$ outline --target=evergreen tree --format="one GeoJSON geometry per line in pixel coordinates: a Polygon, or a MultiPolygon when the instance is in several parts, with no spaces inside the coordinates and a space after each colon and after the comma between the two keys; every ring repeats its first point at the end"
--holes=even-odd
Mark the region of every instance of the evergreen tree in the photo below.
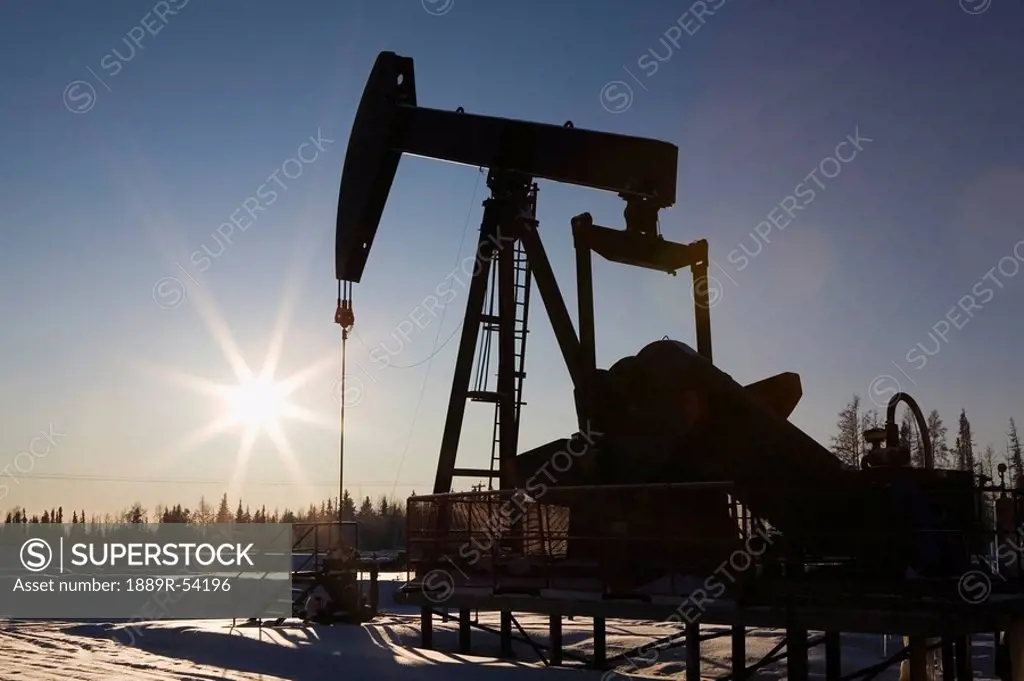
{"type": "Polygon", "coordinates": [[[356,516],[356,510],[354,502],[348,491],[344,489],[342,501],[342,520],[354,520],[356,516]]]}
{"type": "Polygon", "coordinates": [[[162,522],[167,523],[185,524],[190,522],[190,513],[188,509],[185,509],[179,504],[172,507],[168,507],[165,511],[162,522]]]}
{"type": "Polygon", "coordinates": [[[231,523],[232,519],[232,515],[229,509],[227,494],[225,493],[222,497],[218,510],[215,517],[215,522],[219,524],[224,524],[231,523]]]}
{"type": "Polygon", "coordinates": [[[243,512],[242,503],[240,499],[238,505],[234,519],[236,523],[240,523],[244,522],[244,516],[243,512]]]}
{"type": "Polygon", "coordinates": [[[1014,420],[1012,417],[1009,421],[1009,429],[1007,434],[1008,440],[1008,452],[1009,466],[1013,476],[1010,484],[1015,487],[1017,478],[1024,473],[1024,460],[1022,460],[1022,450],[1020,441],[1014,420]]]}
{"type": "Polygon", "coordinates": [[[956,441],[956,466],[959,470],[970,471],[975,471],[974,443],[969,421],[966,415],[966,411],[963,408],[959,417],[958,428],[958,433],[956,441]]]}

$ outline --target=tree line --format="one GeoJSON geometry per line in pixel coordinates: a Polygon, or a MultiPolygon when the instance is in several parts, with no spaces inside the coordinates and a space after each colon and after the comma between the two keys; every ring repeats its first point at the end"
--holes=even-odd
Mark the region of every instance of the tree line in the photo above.
{"type": "MultiPolygon", "coordinates": [[[[1013,487],[1019,475],[1024,475],[1024,458],[1016,424],[1013,418],[1009,419],[1004,447],[999,450],[989,443],[980,452],[965,409],[961,409],[955,433],[951,443],[949,430],[937,410],[934,409],[925,416],[927,434],[931,442],[935,467],[960,470],[969,470],[999,483],[998,464],[1006,464],[1008,476],[1006,482],[1013,487]]],[[[864,407],[860,397],[855,394],[847,405],[839,412],[836,433],[831,439],[831,450],[840,460],[849,465],[859,467],[861,457],[867,452],[868,446],[863,437],[864,430],[876,427],[884,427],[884,419],[878,409],[864,407]]],[[[905,409],[900,422],[900,443],[910,448],[913,466],[923,466],[923,452],[922,439],[915,419],[909,409],[905,409]]]]}
{"type": "MultiPolygon", "coordinates": [[[[239,500],[233,512],[226,492],[216,506],[209,504],[203,496],[195,507],[156,505],[151,511],[137,502],[127,509],[115,514],[110,513],[94,514],[87,520],[85,509],[73,511],[69,523],[101,525],[122,523],[129,524],[167,523],[202,524],[253,523],[313,523],[338,521],[338,508],[342,510],[342,520],[353,520],[359,522],[359,547],[368,550],[385,550],[405,547],[405,503],[393,497],[382,496],[375,502],[367,495],[357,508],[347,489],[339,506],[337,497],[322,500],[319,504],[311,503],[307,508],[294,511],[290,509],[268,511],[265,505],[255,508],[239,500]]],[[[68,523],[62,507],[31,514],[25,507],[17,506],[7,512],[5,523],[68,523]]]]}
{"type": "MultiPolygon", "coordinates": [[[[382,496],[375,502],[367,495],[358,507],[346,489],[339,505],[337,497],[327,498],[304,509],[268,510],[265,505],[253,507],[239,499],[233,512],[226,492],[214,507],[203,496],[194,507],[156,505],[150,510],[138,502],[118,513],[91,514],[88,521],[85,509],[73,510],[69,521],[62,506],[33,513],[18,505],[6,513],[5,523],[137,524],[154,523],[218,524],[225,523],[309,523],[338,521],[340,507],[342,520],[353,520],[359,522],[359,544],[361,549],[378,550],[401,548],[405,543],[406,512],[405,503],[393,497],[382,496]]],[[[1009,471],[1007,481],[1011,486],[1024,472],[1024,455],[1014,418],[1009,419],[1004,446],[999,450],[989,443],[979,452],[966,411],[961,409],[955,434],[951,443],[948,429],[938,411],[933,409],[925,419],[936,467],[969,470],[999,482],[998,465],[1005,462],[1009,471]]],[[[831,437],[831,452],[846,464],[857,468],[868,447],[862,436],[866,429],[885,426],[879,409],[865,407],[856,393],[838,415],[836,434],[831,437]]],[[[900,420],[900,439],[911,451],[913,466],[923,466],[922,439],[910,410],[906,408],[900,420]]]]}

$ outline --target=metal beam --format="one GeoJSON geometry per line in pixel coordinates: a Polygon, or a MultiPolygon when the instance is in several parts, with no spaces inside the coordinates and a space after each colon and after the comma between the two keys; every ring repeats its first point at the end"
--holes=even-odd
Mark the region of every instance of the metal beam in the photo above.
{"type": "Polygon", "coordinates": [[[732,677],[733,681],[745,681],[748,676],[746,669],[746,631],[744,625],[733,625],[732,630],[732,677]]]}
{"type": "Polygon", "coordinates": [[[501,249],[497,255],[497,273],[499,312],[497,393],[501,396],[498,405],[498,438],[500,483],[503,490],[515,487],[515,459],[517,452],[516,389],[516,340],[515,333],[517,307],[516,302],[515,277],[515,249],[513,245],[501,249]]]}
{"type": "Polygon", "coordinates": [[[581,346],[571,319],[535,224],[524,226],[519,236],[529,261],[533,276],[545,307],[565,364],[575,387],[581,387],[583,380],[580,364],[581,346]]]}
{"type": "Polygon", "coordinates": [[[336,227],[336,279],[359,282],[403,153],[505,172],[514,172],[562,183],[606,191],[648,202],[657,209],[672,206],[676,199],[678,147],[663,141],[576,128],[570,124],[554,125],[444,110],[418,107],[413,59],[382,51],[378,56],[363,91],[349,138],[339,191],[336,227]]]}
{"type": "Polygon", "coordinates": [[[421,633],[421,644],[424,649],[432,649],[433,645],[433,630],[432,626],[433,614],[433,607],[425,605],[421,609],[420,617],[421,621],[420,625],[421,633]]]}
{"type": "Polygon", "coordinates": [[[551,666],[560,666],[563,662],[563,652],[562,619],[562,615],[549,615],[549,640],[550,662],[551,666]]]}
{"type": "Polygon", "coordinates": [[[584,375],[589,376],[596,370],[596,352],[594,295],[592,269],[592,257],[591,250],[585,238],[578,229],[575,221],[573,227],[576,256],[577,286],[578,318],[581,368],[584,375]]]}
{"type": "Polygon", "coordinates": [[[500,646],[501,656],[505,658],[509,658],[513,657],[514,653],[512,645],[513,638],[512,631],[512,615],[511,611],[505,610],[500,611],[500,646]]]}
{"type": "Polygon", "coordinates": [[[483,311],[493,254],[496,247],[498,225],[503,213],[499,200],[493,198],[486,200],[482,225],[476,253],[476,259],[469,286],[464,320],[453,377],[434,486],[434,493],[445,493],[451,491],[452,481],[465,413],[475,351],[480,329],[479,321],[483,311]]]}
{"type": "Polygon", "coordinates": [[[970,635],[964,635],[954,638],[954,647],[956,662],[956,678],[960,681],[968,681],[973,678],[972,657],[972,641],[970,635]]]}
{"type": "Polygon", "coordinates": [[[699,248],[699,260],[691,266],[693,278],[693,294],[695,318],[695,331],[698,353],[705,357],[709,362],[713,362],[711,335],[710,310],[715,301],[710,300],[713,293],[708,275],[708,247],[706,241],[702,240],[693,244],[699,248]]]}
{"type": "Polygon", "coordinates": [[[825,632],[825,649],[826,681],[838,681],[842,678],[841,667],[841,649],[840,632],[825,632]]]}
{"type": "Polygon", "coordinates": [[[701,660],[700,656],[701,650],[700,624],[698,619],[697,621],[689,622],[685,625],[686,648],[685,665],[685,677],[686,681],[700,681],[701,675],[701,660]]]}
{"type": "Polygon", "coordinates": [[[460,653],[467,654],[471,652],[471,610],[467,608],[459,608],[459,647],[460,653]]]}
{"type": "Polygon", "coordinates": [[[606,619],[603,617],[593,617],[593,664],[596,669],[603,670],[607,665],[607,650],[606,627],[606,619]]]}
{"type": "Polygon", "coordinates": [[[692,293],[697,351],[709,361],[713,361],[711,337],[710,309],[717,300],[712,300],[713,292],[708,275],[709,254],[707,240],[700,240],[687,244],[672,242],[653,235],[647,235],[595,225],[589,212],[573,217],[572,226],[576,254],[581,356],[581,366],[586,370],[595,354],[593,335],[594,298],[592,280],[591,251],[612,262],[674,274],[679,270],[690,268],[693,276],[692,293]]]}

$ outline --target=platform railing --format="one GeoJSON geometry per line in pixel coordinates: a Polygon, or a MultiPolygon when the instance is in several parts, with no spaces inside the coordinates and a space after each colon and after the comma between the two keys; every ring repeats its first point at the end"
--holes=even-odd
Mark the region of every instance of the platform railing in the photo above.
{"type": "Polygon", "coordinates": [[[323,522],[297,523],[292,524],[292,538],[293,572],[315,571],[320,568],[325,557],[333,550],[341,546],[349,547],[353,550],[358,550],[358,521],[325,521],[323,522]]]}
{"type": "MultiPolygon", "coordinates": [[[[842,526],[808,525],[798,537],[785,535],[744,507],[733,482],[651,485],[621,485],[551,488],[533,497],[521,489],[457,493],[411,497],[408,502],[407,546],[410,562],[419,575],[442,569],[456,582],[493,590],[579,589],[589,591],[677,595],[717,574],[728,590],[743,591],[750,582],[806,574],[807,581],[826,575],[892,584],[917,577],[922,588],[955,589],[957,576],[972,570],[986,570],[986,551],[1001,534],[986,525],[982,493],[974,501],[961,489],[932,489],[905,509],[896,505],[900,517],[890,518],[852,507],[842,526]],[[920,566],[916,576],[903,571],[909,563],[920,566]],[[829,547],[812,553],[805,546],[829,547]]],[[[1020,590],[1020,559],[1024,554],[1023,532],[1012,539],[1013,570],[990,571],[995,589],[1020,590]]],[[[806,496],[813,493],[802,487],[791,492],[806,496]]]]}
{"type": "Polygon", "coordinates": [[[495,590],[518,590],[572,588],[584,581],[606,593],[625,592],[642,587],[645,578],[655,581],[664,573],[670,582],[686,572],[715,569],[743,549],[765,529],[738,503],[732,483],[691,483],[679,484],[552,488],[533,496],[521,490],[457,493],[413,497],[408,500],[407,544],[410,561],[421,574],[442,569],[461,582],[495,590]]]}

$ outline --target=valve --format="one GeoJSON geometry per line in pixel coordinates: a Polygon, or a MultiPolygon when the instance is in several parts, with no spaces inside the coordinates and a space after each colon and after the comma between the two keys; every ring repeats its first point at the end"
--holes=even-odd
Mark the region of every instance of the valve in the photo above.
{"type": "Polygon", "coordinates": [[[884,428],[874,427],[864,431],[863,436],[865,441],[872,446],[872,451],[882,449],[882,443],[886,441],[886,432],[884,428]]]}
{"type": "Polygon", "coordinates": [[[873,427],[864,431],[863,435],[865,442],[871,446],[870,450],[861,458],[861,469],[881,467],[897,467],[908,466],[911,458],[909,449],[903,445],[889,446],[882,446],[887,439],[887,432],[885,428],[873,427]]]}

